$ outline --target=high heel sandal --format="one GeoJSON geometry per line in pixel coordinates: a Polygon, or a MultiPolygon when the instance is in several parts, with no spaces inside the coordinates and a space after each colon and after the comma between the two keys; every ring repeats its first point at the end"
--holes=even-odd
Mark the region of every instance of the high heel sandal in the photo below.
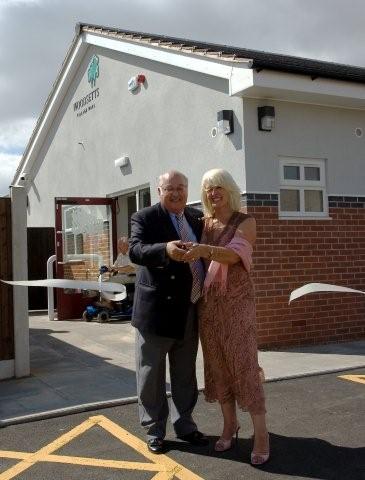
{"type": "Polygon", "coordinates": [[[215,451],[219,452],[223,452],[228,450],[232,448],[234,442],[237,448],[238,440],[238,433],[240,429],[240,425],[238,425],[234,433],[231,438],[227,440],[222,437],[219,438],[215,444],[215,448],[214,446],[215,451]]]}
{"type": "MultiPolygon", "coordinates": [[[[253,451],[251,453],[251,464],[254,465],[259,466],[257,465],[262,465],[268,461],[270,457],[270,451],[257,453],[253,451]]],[[[269,435],[267,434],[268,442],[269,440],[269,435]]]]}

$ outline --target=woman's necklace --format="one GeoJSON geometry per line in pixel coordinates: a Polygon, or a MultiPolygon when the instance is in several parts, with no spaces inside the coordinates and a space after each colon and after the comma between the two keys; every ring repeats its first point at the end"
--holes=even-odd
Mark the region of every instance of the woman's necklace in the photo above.
{"type": "Polygon", "coordinates": [[[219,220],[217,217],[213,217],[213,224],[214,228],[220,229],[224,229],[227,225],[233,214],[233,212],[231,212],[227,215],[224,216],[227,217],[223,220],[219,220]]]}
{"type": "Polygon", "coordinates": [[[213,227],[217,229],[221,229],[225,228],[226,224],[216,218],[213,218],[213,227]]]}

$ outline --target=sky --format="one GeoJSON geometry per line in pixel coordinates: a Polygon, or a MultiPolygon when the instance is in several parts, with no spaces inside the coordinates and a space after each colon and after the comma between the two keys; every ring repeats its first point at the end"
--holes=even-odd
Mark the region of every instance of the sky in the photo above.
{"type": "Polygon", "coordinates": [[[365,67],[365,0],[359,0],[33,0],[0,0],[0,195],[6,195],[18,164],[40,113],[49,94],[74,35],[74,29],[77,22],[89,23],[209,42],[329,61],[365,67]]]}

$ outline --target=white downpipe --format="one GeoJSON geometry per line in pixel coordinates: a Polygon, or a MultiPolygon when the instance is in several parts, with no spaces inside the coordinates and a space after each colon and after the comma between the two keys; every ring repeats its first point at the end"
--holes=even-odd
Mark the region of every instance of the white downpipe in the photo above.
{"type": "MultiPolygon", "coordinates": [[[[50,321],[54,321],[54,290],[51,286],[47,288],[48,302],[48,316],[50,321]]],[[[56,260],[56,255],[52,255],[47,261],[47,279],[53,279],[53,265],[56,260]]]]}

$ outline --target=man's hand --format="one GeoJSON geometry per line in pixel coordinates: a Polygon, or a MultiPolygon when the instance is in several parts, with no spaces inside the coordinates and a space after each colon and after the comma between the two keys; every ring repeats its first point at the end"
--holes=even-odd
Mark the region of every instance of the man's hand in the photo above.
{"type": "Polygon", "coordinates": [[[209,258],[210,251],[210,247],[209,246],[204,244],[193,243],[188,246],[187,252],[186,250],[183,260],[187,262],[192,262],[197,260],[201,258],[209,258]]]}
{"type": "Polygon", "coordinates": [[[169,257],[170,258],[175,261],[184,261],[184,256],[186,252],[185,246],[183,242],[180,240],[174,240],[176,241],[171,241],[166,244],[166,252],[169,257]]]}

